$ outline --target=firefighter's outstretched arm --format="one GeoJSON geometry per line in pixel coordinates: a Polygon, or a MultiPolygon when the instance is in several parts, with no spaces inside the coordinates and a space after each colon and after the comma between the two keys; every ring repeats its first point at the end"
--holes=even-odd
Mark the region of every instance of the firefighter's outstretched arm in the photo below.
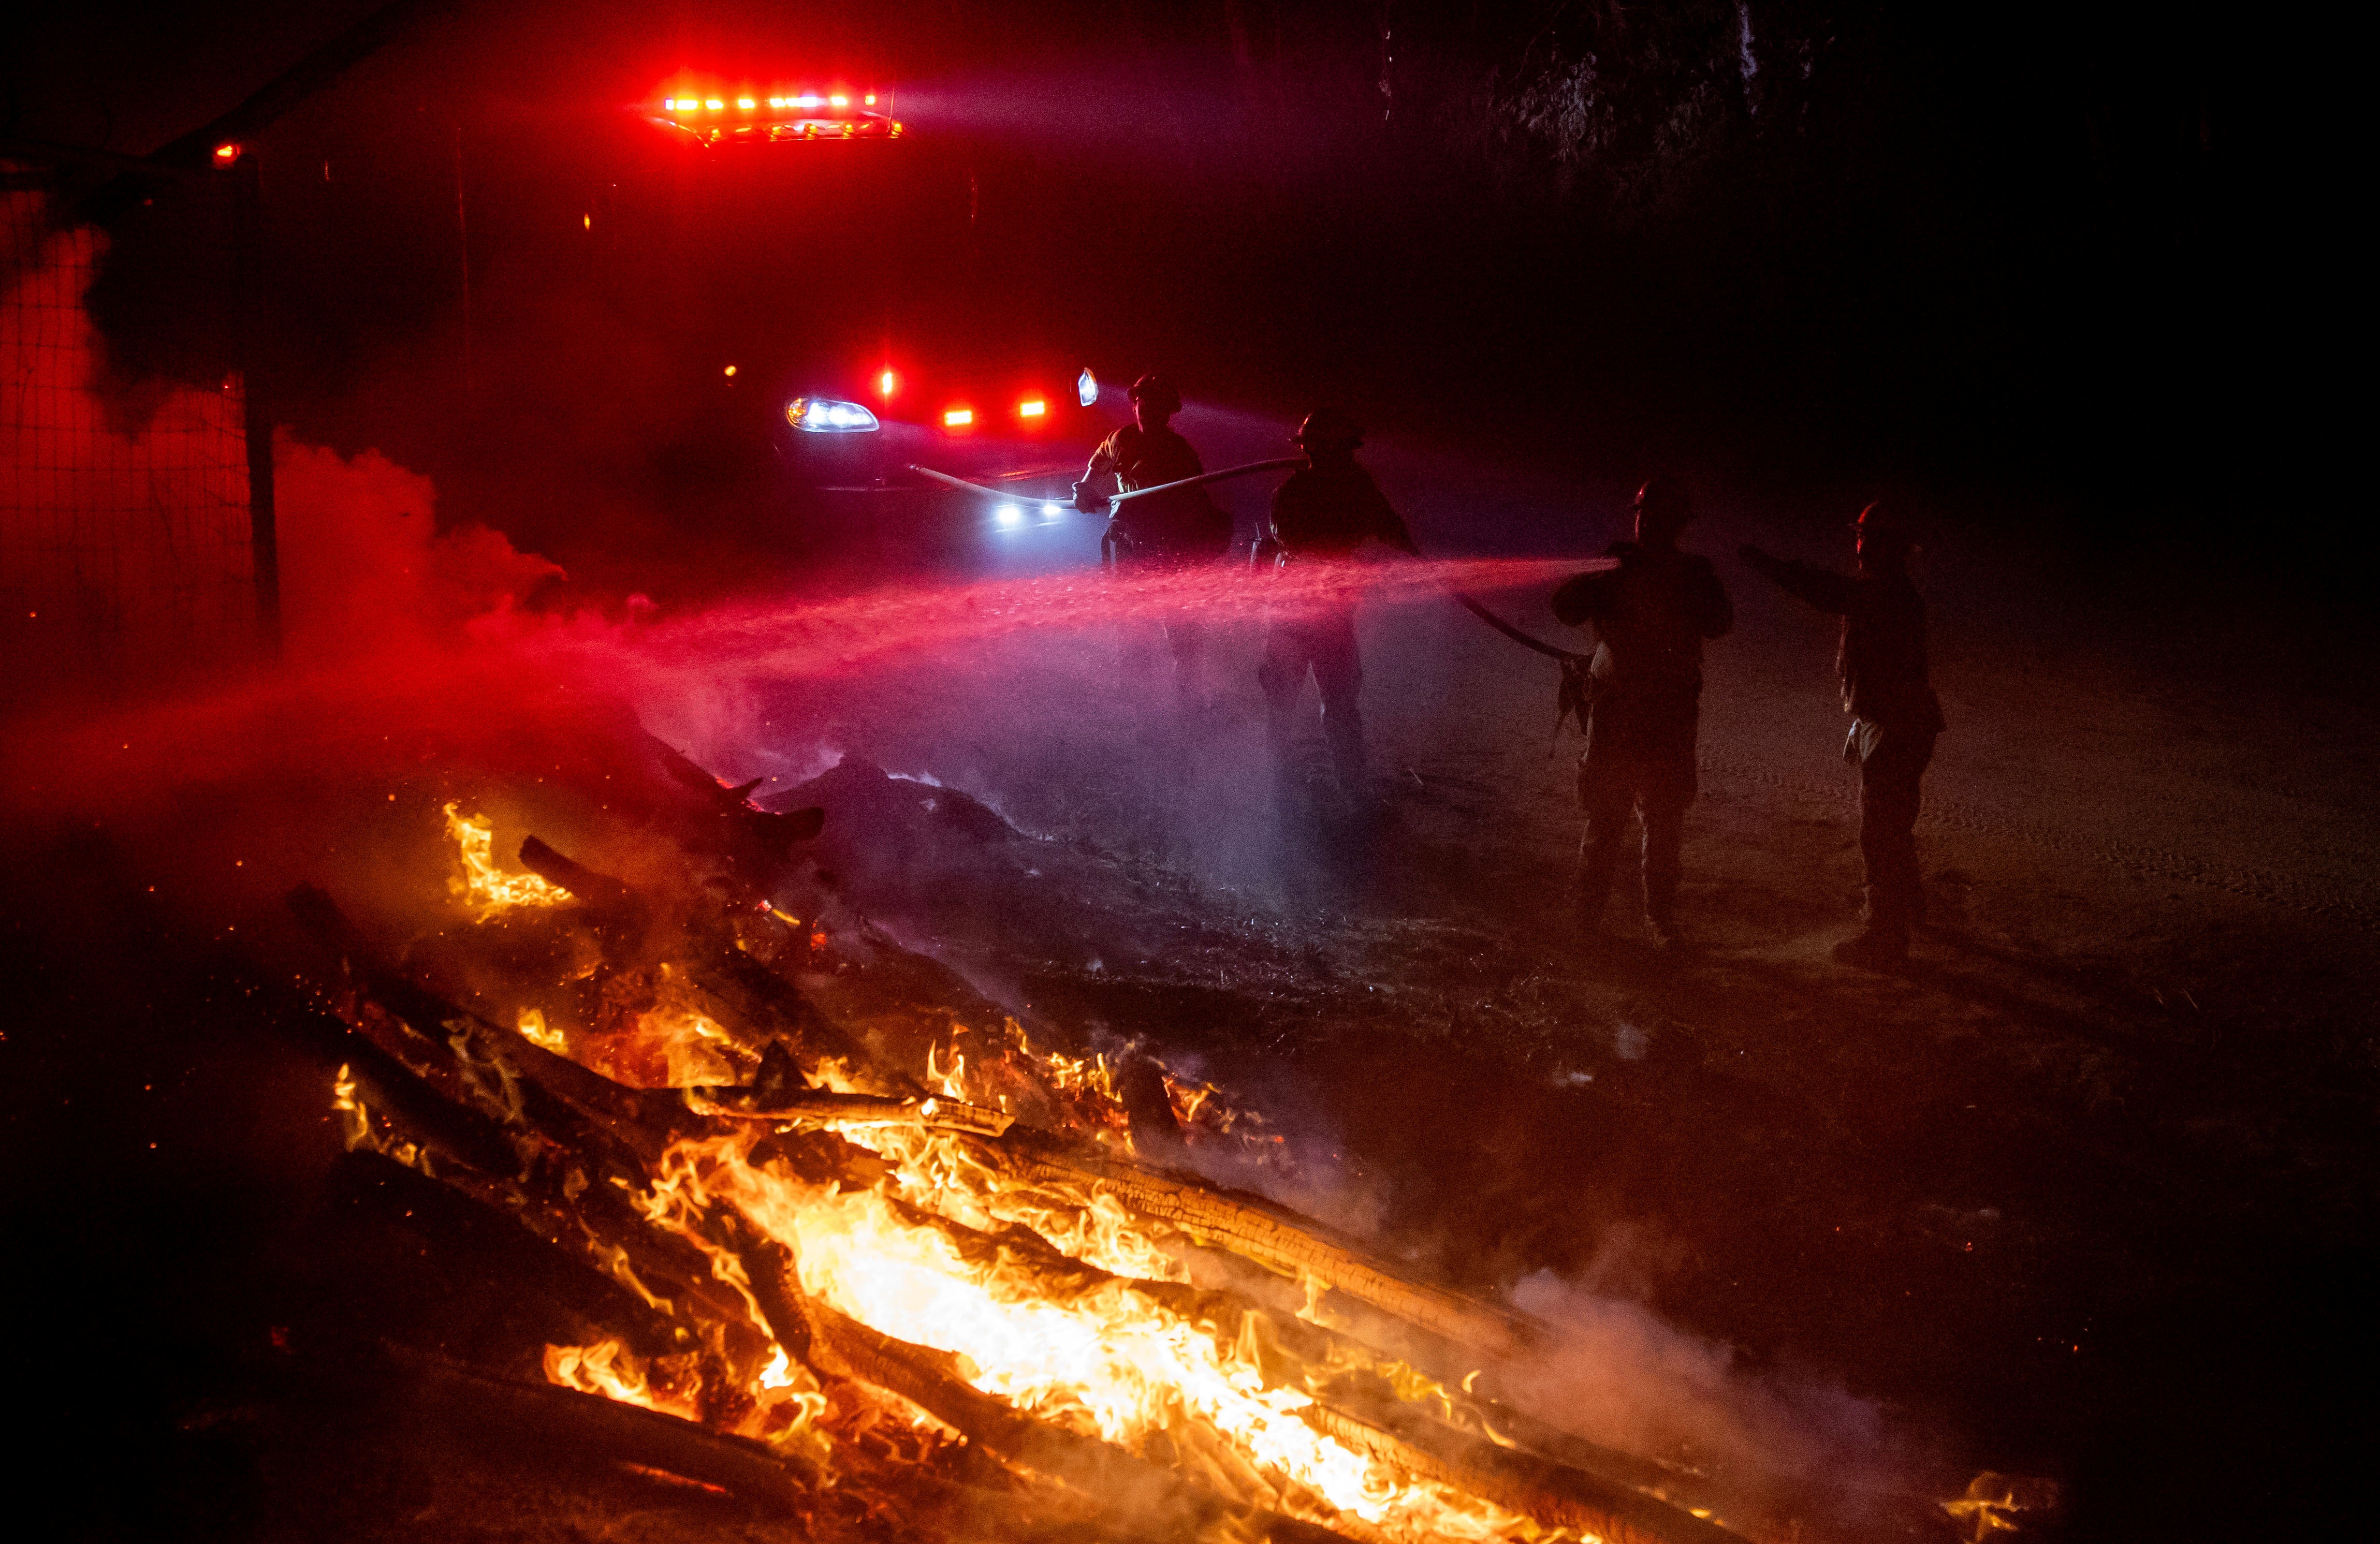
{"type": "Polygon", "coordinates": [[[1748,542],[1739,547],[1739,558],[1749,567],[1771,580],[1787,592],[1822,610],[1836,614],[1846,614],[1855,602],[1856,587],[1852,581],[1840,574],[1802,562],[1779,558],[1748,542]]]}

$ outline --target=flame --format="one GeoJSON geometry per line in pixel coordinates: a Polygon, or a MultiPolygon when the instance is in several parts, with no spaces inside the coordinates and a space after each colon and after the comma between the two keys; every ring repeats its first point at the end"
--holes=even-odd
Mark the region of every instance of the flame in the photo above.
{"type": "MultiPolygon", "coordinates": [[[[1253,1307],[1223,1323],[1158,1287],[1189,1281],[1183,1235],[1134,1214],[1111,1188],[1093,1177],[1016,1179],[967,1134],[922,1122],[850,1123],[834,1128],[884,1161],[883,1177],[864,1189],[802,1176],[760,1123],[674,1142],[641,1191],[614,1176],[647,1220],[697,1248],[746,1312],[733,1327],[699,1307],[713,1298],[659,1297],[617,1246],[596,1245],[597,1262],[675,1326],[681,1350],[644,1358],[616,1338],[545,1348],[544,1373],[553,1382],[831,1459],[849,1423],[882,1418],[831,1403],[810,1368],[776,1342],[742,1254],[720,1245],[715,1209],[727,1206],[784,1249],[802,1293],[884,1334],[948,1354],[958,1377],[1024,1412],[1180,1471],[1243,1503],[1389,1540],[1581,1541],[1577,1530],[1554,1528],[1338,1438],[1320,1401],[1332,1380],[1361,1373],[1459,1427],[1482,1429],[1466,1401],[1414,1368],[1337,1339],[1317,1361],[1290,1350],[1275,1320],[1253,1307]]],[[[1037,1043],[1014,1019],[986,1030],[954,1022],[929,1053],[922,1085],[929,1097],[962,1101],[1133,1153],[1125,1085],[1151,1057],[1137,1045],[1078,1055],[1037,1043]]],[[[666,963],[614,977],[617,993],[599,1028],[567,1037],[529,1007],[516,1019],[524,1038],[638,1087],[706,1087],[746,1082],[759,1058],[738,1023],[683,967],[666,963]]],[[[1285,1163],[1282,1140],[1210,1083],[1158,1066],[1165,1096],[1184,1137],[1285,1163]]],[[[464,862],[462,890],[481,917],[566,898],[543,880],[494,868],[491,823],[445,806],[464,862]]],[[[345,1067],[334,1090],[352,1145],[372,1145],[427,1168],[427,1154],[391,1149],[345,1067]]],[[[464,1073],[494,1107],[517,1109],[517,1092],[503,1061],[474,1058],[459,1030],[453,1044],[464,1073]]],[[[839,1092],[875,1092],[873,1073],[824,1060],[803,1069],[813,1083],[839,1092]]],[[[915,1441],[946,1441],[937,1421],[915,1412],[915,1441]]],[[[1318,1285],[1309,1281],[1302,1317],[1320,1322],[1318,1285]]]]}
{"type": "Polygon", "coordinates": [[[568,1040],[559,1029],[549,1029],[543,1011],[529,1007],[521,1010],[518,1016],[517,1028],[522,1036],[533,1043],[553,1054],[566,1055],[568,1052],[568,1040]]]}
{"type": "MultiPolygon", "coordinates": [[[[1577,1538],[1445,1485],[1417,1478],[1326,1435],[1305,1417],[1318,1403],[1285,1362],[1260,1313],[1219,1331],[1134,1290],[1127,1281],[1060,1276],[1013,1249],[965,1250],[949,1235],[905,1215],[892,1194],[807,1183],[779,1163],[750,1163],[751,1132],[680,1141],[663,1155],[654,1185],[637,1198],[646,1214],[713,1255],[715,1275],[741,1283],[741,1267],[704,1242],[697,1215],[723,1200],[794,1252],[803,1291],[880,1333],[953,1354],[959,1373],[978,1388],[1032,1414],[1146,1456],[1175,1456],[1243,1500],[1322,1523],[1348,1515],[1393,1538],[1497,1540],[1577,1538]]],[[[898,1161],[897,1187],[990,1222],[1032,1216],[1038,1231],[1066,1208],[1004,1189],[985,1167],[959,1163],[959,1144],[913,1128],[869,1128],[864,1135],[898,1161]]],[[[1076,1225],[1052,1229],[1062,1251],[1117,1274],[1179,1280],[1181,1272],[1158,1237],[1103,1193],[1093,1193],[1076,1225]]]]}
{"type": "Polygon", "coordinates": [[[443,806],[448,833],[458,845],[463,867],[463,877],[450,882],[450,888],[468,902],[481,921],[520,905],[550,906],[570,899],[570,893],[533,874],[508,874],[499,869],[494,861],[492,823],[484,815],[461,816],[457,802],[443,806]]]}
{"type": "Polygon", "coordinates": [[[425,1176],[436,1178],[428,1151],[411,1140],[397,1140],[376,1126],[372,1113],[364,1102],[351,1065],[343,1063],[334,1076],[333,1109],[342,1116],[341,1136],[345,1150],[376,1152],[406,1166],[415,1168],[425,1176]]]}
{"type": "Polygon", "coordinates": [[[690,1386],[653,1383],[650,1364],[630,1353],[619,1339],[606,1339],[586,1346],[547,1345],[542,1367],[549,1382],[693,1420],[701,1418],[695,1396],[699,1389],[698,1373],[690,1386]]]}

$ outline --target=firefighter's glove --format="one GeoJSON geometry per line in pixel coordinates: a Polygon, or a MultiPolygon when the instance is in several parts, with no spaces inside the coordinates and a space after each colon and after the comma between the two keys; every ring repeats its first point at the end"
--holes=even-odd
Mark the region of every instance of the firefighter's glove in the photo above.
{"type": "Polygon", "coordinates": [[[1099,513],[1107,510],[1110,502],[1106,496],[1089,489],[1088,478],[1072,485],[1073,506],[1079,513],[1099,513]]]}

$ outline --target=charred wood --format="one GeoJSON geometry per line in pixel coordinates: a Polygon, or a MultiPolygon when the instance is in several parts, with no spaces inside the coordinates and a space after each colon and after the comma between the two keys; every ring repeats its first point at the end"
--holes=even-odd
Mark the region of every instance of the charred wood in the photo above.
{"type": "Polygon", "coordinates": [[[1420,1478],[1446,1483],[1549,1525],[1572,1526],[1595,1535],[1609,1544],[1744,1544],[1742,1536],[1721,1526],[1536,1456],[1463,1436],[1390,1402],[1374,1407],[1378,1425],[1319,1402],[1300,1412],[1311,1425],[1358,1452],[1368,1453],[1420,1478]]]}
{"type": "Polygon", "coordinates": [[[810,1490],[804,1481],[815,1478],[798,1457],[780,1454],[755,1441],[715,1431],[678,1417],[549,1384],[531,1384],[504,1380],[428,1353],[391,1346],[387,1352],[411,1378],[411,1397],[420,1417],[516,1441],[528,1441],[619,1464],[658,1469],[788,1511],[807,1512],[810,1490]]]}
{"type": "Polygon", "coordinates": [[[749,802],[749,795],[759,787],[759,778],[738,785],[728,785],[650,732],[644,737],[664,776],[691,796],[697,807],[717,818],[730,834],[724,855],[733,866],[745,870],[746,880],[766,887],[767,876],[756,870],[786,861],[794,845],[815,838],[823,827],[824,810],[809,808],[782,814],[761,810],[749,802]]]}
{"type": "Polygon", "coordinates": [[[924,1089],[905,1076],[876,1066],[867,1050],[822,1014],[795,985],[745,953],[731,947],[719,949],[689,966],[689,974],[700,987],[730,1010],[742,1016],[759,1035],[788,1038],[810,1062],[840,1062],[856,1070],[868,1069],[893,1093],[923,1095],[924,1089]]]}
{"type": "Polygon", "coordinates": [[[358,1010],[356,1025],[448,1096],[480,1106],[497,1119],[520,1116],[547,1137],[592,1148],[608,1140],[650,1166],[674,1135],[704,1128],[673,1094],[628,1089],[438,997],[389,967],[324,891],[302,885],[287,899],[293,913],[323,947],[340,960],[358,1005],[375,1005],[395,1021],[393,1027],[372,1013],[358,1010]],[[474,1074],[473,1062],[492,1068],[498,1081],[492,1089],[474,1074]]]}
{"type": "Polygon", "coordinates": [[[445,1170],[432,1177],[370,1149],[346,1153],[334,1170],[335,1193],[352,1215],[372,1219],[373,1224],[427,1236],[432,1254],[461,1261],[517,1285],[514,1297],[552,1306],[572,1327],[565,1334],[593,1324],[617,1335],[638,1355],[653,1357],[686,1348],[685,1321],[655,1308],[587,1258],[585,1231],[567,1213],[485,1181],[485,1176],[445,1170]]]}
{"type": "Polygon", "coordinates": [[[640,920],[645,908],[627,884],[589,868],[562,854],[534,834],[524,840],[517,855],[525,868],[560,887],[594,911],[640,920]]]}

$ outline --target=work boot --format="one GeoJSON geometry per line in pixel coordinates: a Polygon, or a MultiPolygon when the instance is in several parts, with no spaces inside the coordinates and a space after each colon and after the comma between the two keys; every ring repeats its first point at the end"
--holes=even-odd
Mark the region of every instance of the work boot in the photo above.
{"type": "Polygon", "coordinates": [[[1830,954],[1837,963],[1880,972],[1895,972],[1906,964],[1908,948],[1906,935],[1897,930],[1869,926],[1860,933],[1835,945],[1830,954]]]}

